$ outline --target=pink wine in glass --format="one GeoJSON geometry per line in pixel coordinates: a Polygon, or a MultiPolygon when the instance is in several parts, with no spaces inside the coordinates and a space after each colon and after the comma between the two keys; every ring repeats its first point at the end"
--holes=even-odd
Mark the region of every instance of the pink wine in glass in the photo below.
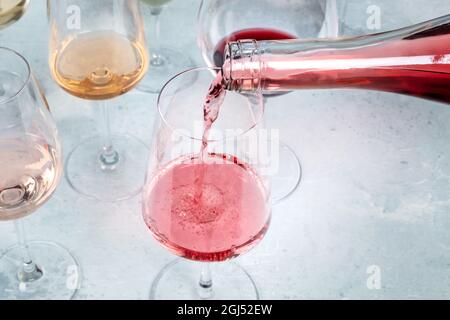
{"type": "Polygon", "coordinates": [[[248,29],[245,29],[235,32],[221,40],[215,47],[213,59],[216,67],[221,67],[224,62],[224,54],[227,43],[247,39],[251,39],[259,41],[264,40],[279,40],[296,39],[297,37],[290,34],[286,32],[274,29],[262,28],[252,28],[248,29]]]}
{"type": "Polygon", "coordinates": [[[158,174],[144,191],[144,204],[143,210],[146,223],[156,238],[166,247],[178,255],[192,260],[203,261],[223,261],[239,255],[251,249],[262,239],[268,228],[270,213],[268,203],[268,193],[260,178],[251,167],[232,156],[213,154],[206,154],[201,160],[198,156],[181,158],[172,162],[158,174]],[[198,192],[199,185],[197,180],[200,174],[202,178],[201,193],[198,192]]]}
{"type": "Polygon", "coordinates": [[[348,88],[376,90],[410,95],[446,103],[450,103],[450,14],[421,24],[398,30],[379,34],[334,40],[296,40],[266,41],[246,40],[229,43],[226,49],[226,56],[223,68],[224,82],[228,90],[243,91],[263,90],[265,92],[289,91],[299,89],[348,88]]]}

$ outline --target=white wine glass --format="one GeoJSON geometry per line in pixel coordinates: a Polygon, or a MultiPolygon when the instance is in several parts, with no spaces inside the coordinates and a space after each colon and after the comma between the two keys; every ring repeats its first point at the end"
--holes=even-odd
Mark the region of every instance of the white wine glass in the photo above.
{"type": "Polygon", "coordinates": [[[48,201],[58,186],[63,169],[61,158],[61,146],[57,130],[44,99],[31,72],[28,62],[19,54],[12,50],[0,47],[0,112],[0,221],[14,220],[20,244],[6,250],[0,258],[0,300],[21,299],[70,299],[76,293],[80,283],[78,263],[66,249],[54,243],[39,241],[27,242],[21,219],[35,212],[48,201]]]}
{"type": "Polygon", "coordinates": [[[0,0],[0,30],[12,24],[20,19],[25,13],[28,7],[30,0],[0,0]]]}
{"type": "Polygon", "coordinates": [[[143,23],[138,0],[48,0],[48,8],[51,28],[50,51],[50,67],[54,80],[66,91],[73,96],[84,99],[98,101],[98,110],[102,112],[103,126],[103,134],[89,138],[79,144],[68,156],[66,167],[66,176],[73,189],[86,197],[97,200],[112,202],[128,199],[136,195],[141,191],[148,152],[144,143],[137,138],[129,135],[112,135],[110,116],[107,101],[124,94],[134,88],[145,75],[148,65],[148,55],[146,47],[143,23]]]}
{"type": "Polygon", "coordinates": [[[171,48],[162,45],[163,38],[161,35],[161,15],[164,10],[165,5],[173,0],[140,0],[143,8],[143,12],[146,22],[150,22],[147,30],[148,38],[150,45],[150,60],[149,62],[151,70],[148,74],[138,86],[138,90],[151,93],[159,93],[166,81],[171,77],[182,71],[194,66],[192,59],[185,52],[181,52],[171,48]]]}

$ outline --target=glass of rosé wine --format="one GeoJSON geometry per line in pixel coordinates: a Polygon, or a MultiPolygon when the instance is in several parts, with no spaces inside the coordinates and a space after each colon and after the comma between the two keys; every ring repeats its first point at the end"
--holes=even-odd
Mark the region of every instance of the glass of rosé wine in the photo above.
{"type": "Polygon", "coordinates": [[[80,284],[80,270],[77,262],[66,249],[52,242],[36,241],[27,241],[24,229],[23,218],[33,214],[50,200],[59,184],[63,169],[61,143],[58,132],[45,99],[40,90],[27,61],[19,53],[7,48],[0,47],[0,128],[0,223],[13,220],[18,238],[18,244],[4,250],[0,247],[0,300],[69,300],[76,294],[80,284]]]}
{"type": "Polygon", "coordinates": [[[242,255],[257,245],[263,238],[268,229],[271,215],[270,170],[271,160],[267,158],[267,136],[270,132],[264,128],[264,99],[260,92],[244,95],[224,90],[215,74],[220,70],[205,68],[197,68],[182,73],[176,76],[165,85],[158,99],[159,116],[154,131],[151,156],[143,193],[143,216],[146,224],[155,238],[168,250],[184,259],[179,259],[166,266],[158,275],[153,283],[150,295],[151,299],[258,299],[259,295],[253,280],[247,272],[235,263],[225,261],[242,255]]]}
{"type": "Polygon", "coordinates": [[[55,82],[71,96],[92,102],[101,120],[99,124],[100,134],[94,134],[80,142],[76,146],[68,155],[65,170],[65,175],[71,187],[82,196],[96,201],[111,202],[126,200],[141,193],[147,160],[147,146],[137,137],[127,134],[116,134],[111,121],[111,108],[117,104],[117,99],[136,87],[146,74],[150,62],[144,32],[144,26],[138,0],[49,0],[47,3],[50,26],[51,26],[49,58],[50,71],[55,82]]]}

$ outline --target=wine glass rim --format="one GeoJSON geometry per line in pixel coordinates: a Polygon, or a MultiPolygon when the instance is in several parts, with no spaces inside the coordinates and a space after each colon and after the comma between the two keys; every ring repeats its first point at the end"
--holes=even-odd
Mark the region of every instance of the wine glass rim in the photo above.
{"type": "MultiPolygon", "coordinates": [[[[174,80],[185,74],[192,72],[206,71],[213,72],[220,71],[222,68],[214,67],[194,67],[181,72],[171,78],[164,85],[158,95],[157,104],[158,112],[161,119],[164,123],[167,126],[173,131],[177,130],[166,118],[162,111],[161,106],[161,102],[163,94],[165,90],[172,82],[174,80]]],[[[262,92],[258,91],[259,92],[253,92],[259,96],[261,103],[262,111],[260,116],[250,127],[238,134],[231,136],[227,136],[222,139],[208,139],[207,142],[217,142],[227,140],[231,138],[235,138],[243,136],[252,130],[261,123],[264,117],[265,109],[264,98],[262,92]]],[[[185,137],[195,141],[202,141],[202,137],[197,137],[180,133],[185,137]]]]}
{"type": "Polygon", "coordinates": [[[23,61],[26,67],[26,70],[27,74],[25,79],[18,90],[15,93],[3,100],[0,100],[0,104],[5,104],[10,102],[18,97],[23,91],[26,87],[30,81],[31,77],[31,69],[30,65],[24,56],[12,49],[6,47],[0,46],[0,52],[5,51],[10,53],[16,56],[23,61]]]}

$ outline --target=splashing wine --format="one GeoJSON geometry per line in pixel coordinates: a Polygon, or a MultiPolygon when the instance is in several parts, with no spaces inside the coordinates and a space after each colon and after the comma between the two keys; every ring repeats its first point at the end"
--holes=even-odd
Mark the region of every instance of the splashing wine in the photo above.
{"type": "Polygon", "coordinates": [[[226,91],[220,71],[212,83],[206,96],[203,108],[204,112],[204,128],[201,147],[198,155],[178,158],[165,167],[154,179],[144,195],[146,199],[143,210],[147,225],[158,240],[171,251],[186,258],[199,261],[223,261],[239,255],[251,249],[262,239],[268,228],[270,213],[267,208],[267,192],[261,179],[252,167],[232,155],[208,153],[209,132],[219,116],[221,107],[226,96],[226,91]]]}

